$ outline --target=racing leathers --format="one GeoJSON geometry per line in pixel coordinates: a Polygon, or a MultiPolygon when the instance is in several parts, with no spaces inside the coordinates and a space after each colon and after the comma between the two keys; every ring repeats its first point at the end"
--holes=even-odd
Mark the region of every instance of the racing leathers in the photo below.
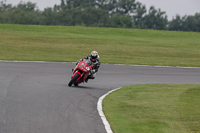
{"type": "MultiPolygon", "coordinates": [[[[89,75],[86,79],[85,81],[87,84],[88,79],[94,79],[96,75],[96,73],[97,73],[99,68],[101,64],[99,57],[99,54],[98,57],[97,56],[96,61],[91,61],[92,69],[89,75]]],[[[79,60],[76,64],[76,65],[80,62],[84,60],[82,59],[89,59],[90,61],[91,55],[89,55],[84,58],[79,60]]]]}

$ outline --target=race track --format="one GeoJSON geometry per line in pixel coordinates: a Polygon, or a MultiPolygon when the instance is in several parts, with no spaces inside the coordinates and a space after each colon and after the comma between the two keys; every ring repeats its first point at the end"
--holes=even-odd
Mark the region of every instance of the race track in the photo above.
{"type": "Polygon", "coordinates": [[[25,62],[8,62],[0,61],[0,133],[107,133],[97,110],[97,102],[100,96],[113,89],[127,85],[153,83],[200,84],[200,68],[186,68],[164,67],[142,66],[114,65],[102,64],[95,80],[89,80],[87,84],[82,84],[78,87],[68,87],[67,85],[70,79],[71,73],[71,69],[76,65],[73,63],[59,63],[25,62]]]}

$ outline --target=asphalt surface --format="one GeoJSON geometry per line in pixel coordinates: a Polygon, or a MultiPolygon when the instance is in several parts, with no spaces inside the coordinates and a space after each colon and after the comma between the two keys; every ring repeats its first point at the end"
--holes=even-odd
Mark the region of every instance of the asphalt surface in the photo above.
{"type": "Polygon", "coordinates": [[[68,87],[67,85],[71,76],[71,69],[76,65],[73,63],[47,63],[25,62],[4,62],[0,61],[0,133],[107,133],[97,110],[97,101],[102,95],[113,89],[127,85],[139,84],[156,83],[200,84],[200,68],[186,68],[164,67],[142,66],[114,65],[102,64],[95,80],[89,80],[87,84],[82,84],[78,87],[68,87]]]}

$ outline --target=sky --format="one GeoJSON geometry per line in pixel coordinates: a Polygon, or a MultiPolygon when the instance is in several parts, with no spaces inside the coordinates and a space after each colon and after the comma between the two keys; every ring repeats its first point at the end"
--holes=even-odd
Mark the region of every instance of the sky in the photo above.
{"type": "MultiPolygon", "coordinates": [[[[200,13],[200,0],[136,0],[145,5],[148,10],[151,7],[149,6],[153,6],[157,9],[161,8],[161,11],[165,11],[167,15],[169,20],[170,20],[177,15],[177,14],[181,16],[188,15],[195,15],[196,12],[200,13]]],[[[1,1],[6,1],[7,4],[17,5],[20,1],[26,2],[31,1],[32,3],[36,3],[38,8],[41,10],[48,7],[52,7],[56,4],[59,5],[61,0],[0,0],[1,1]]]]}

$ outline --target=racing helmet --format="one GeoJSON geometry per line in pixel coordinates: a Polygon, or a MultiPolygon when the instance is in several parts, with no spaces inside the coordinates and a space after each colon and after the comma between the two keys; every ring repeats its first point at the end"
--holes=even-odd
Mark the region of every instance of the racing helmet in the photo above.
{"type": "Polygon", "coordinates": [[[98,57],[98,52],[97,51],[93,51],[91,52],[91,56],[90,60],[93,62],[95,62],[98,57]]]}

